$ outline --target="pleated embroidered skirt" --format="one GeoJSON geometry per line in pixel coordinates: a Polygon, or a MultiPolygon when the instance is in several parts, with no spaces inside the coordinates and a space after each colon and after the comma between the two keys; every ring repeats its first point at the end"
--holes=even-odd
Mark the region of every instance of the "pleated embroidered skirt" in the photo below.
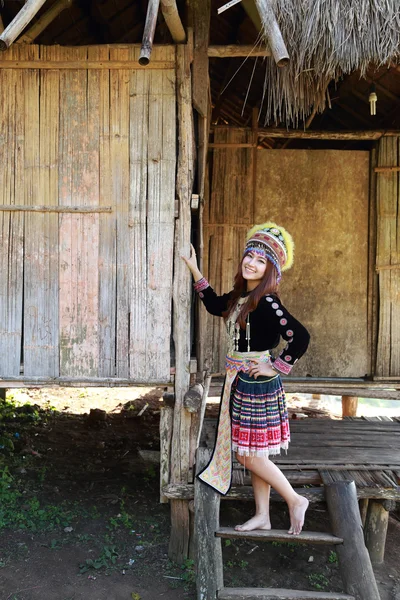
{"type": "Polygon", "coordinates": [[[240,455],[249,456],[273,456],[279,454],[282,448],[287,450],[290,439],[290,434],[285,395],[279,374],[269,377],[262,376],[255,379],[245,372],[241,371],[237,375],[231,387],[230,407],[232,435],[232,450],[240,455]]]}

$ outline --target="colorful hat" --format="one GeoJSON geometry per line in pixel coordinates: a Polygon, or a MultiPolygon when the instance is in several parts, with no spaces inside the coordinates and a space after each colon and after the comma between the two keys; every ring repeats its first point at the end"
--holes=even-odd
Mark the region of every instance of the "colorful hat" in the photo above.
{"type": "Polygon", "coordinates": [[[248,231],[246,238],[246,245],[244,254],[253,251],[263,254],[268,260],[273,263],[277,270],[280,279],[282,271],[289,269],[293,265],[294,243],[292,237],[283,227],[279,226],[272,222],[268,222],[260,225],[256,225],[248,231]]]}

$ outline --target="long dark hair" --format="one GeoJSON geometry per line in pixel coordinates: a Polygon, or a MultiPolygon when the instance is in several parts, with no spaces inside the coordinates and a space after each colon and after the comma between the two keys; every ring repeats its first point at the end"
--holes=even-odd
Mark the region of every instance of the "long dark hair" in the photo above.
{"type": "MultiPolygon", "coordinates": [[[[247,300],[243,305],[239,313],[237,321],[242,329],[245,329],[247,315],[251,312],[255,310],[262,297],[271,294],[278,295],[278,274],[274,265],[268,260],[267,260],[265,273],[257,287],[249,293],[247,300]]],[[[234,281],[234,285],[232,294],[228,303],[227,310],[221,315],[227,319],[237,303],[238,300],[243,293],[246,292],[246,281],[243,277],[242,270],[243,257],[239,265],[234,281]]]]}

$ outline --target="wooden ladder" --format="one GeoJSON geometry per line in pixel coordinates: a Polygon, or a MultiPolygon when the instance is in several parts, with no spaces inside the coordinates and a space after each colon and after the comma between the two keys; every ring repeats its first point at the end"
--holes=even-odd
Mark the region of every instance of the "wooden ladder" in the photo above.
{"type": "MultiPolygon", "coordinates": [[[[242,532],[236,531],[232,528],[221,528],[219,524],[220,494],[196,478],[194,507],[195,515],[195,558],[197,573],[197,600],[322,600],[380,600],[379,594],[368,552],[365,546],[355,484],[351,481],[339,481],[325,486],[325,493],[333,534],[303,531],[299,536],[293,536],[282,530],[242,532]],[[250,539],[259,541],[288,541],[297,543],[322,544],[332,544],[336,545],[340,569],[346,594],[270,588],[225,588],[223,582],[223,567],[221,538],[238,539],[250,539]]],[[[198,448],[196,458],[197,472],[201,471],[207,464],[210,452],[205,448],[198,448]]]]}

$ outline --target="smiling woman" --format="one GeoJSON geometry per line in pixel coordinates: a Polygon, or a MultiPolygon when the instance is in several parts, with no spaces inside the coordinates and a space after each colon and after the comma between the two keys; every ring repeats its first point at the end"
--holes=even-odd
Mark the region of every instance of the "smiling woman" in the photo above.
{"type": "Polygon", "coordinates": [[[231,451],[235,452],[237,460],[251,471],[257,512],[254,517],[236,529],[243,531],[258,529],[270,529],[269,505],[270,487],[274,487],[286,500],[290,513],[290,524],[289,533],[298,534],[302,528],[308,501],[296,493],[278,467],[268,459],[288,447],[290,436],[287,409],[280,374],[288,374],[293,366],[306,350],[309,342],[309,335],[305,327],[294,318],[281,303],[278,294],[278,288],[282,272],[292,266],[294,245],[291,237],[285,229],[273,223],[265,223],[254,227],[248,232],[246,246],[235,277],[233,290],[221,296],[217,295],[198,269],[195,251],[193,247],[190,258],[183,257],[195,280],[195,289],[208,311],[215,316],[222,316],[225,320],[228,332],[228,351],[226,359],[226,378],[221,401],[217,440],[211,461],[199,475],[200,480],[225,495],[229,490],[231,483],[231,451]],[[281,336],[288,343],[279,356],[273,359],[269,351],[278,345],[281,336]]]}

